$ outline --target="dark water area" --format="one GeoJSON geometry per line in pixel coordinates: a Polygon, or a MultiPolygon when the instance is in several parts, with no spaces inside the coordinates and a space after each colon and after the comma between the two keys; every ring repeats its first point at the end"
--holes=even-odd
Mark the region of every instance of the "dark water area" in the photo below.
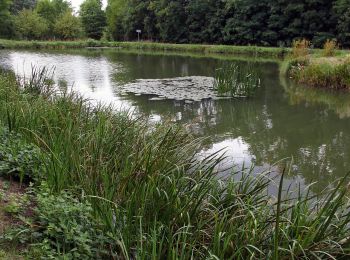
{"type": "Polygon", "coordinates": [[[203,146],[203,153],[210,154],[222,149],[228,158],[224,163],[225,168],[234,164],[236,169],[256,165],[256,172],[271,169],[277,175],[281,173],[287,161],[292,161],[292,168],[287,178],[287,184],[299,184],[303,187],[317,181],[312,190],[316,192],[320,191],[337,179],[345,175],[350,169],[350,95],[346,93],[332,93],[296,85],[280,74],[278,61],[260,61],[253,63],[261,78],[261,86],[254,97],[247,99],[205,99],[200,101],[178,100],[174,99],[152,100],[153,95],[137,95],[120,91],[123,85],[142,79],[167,79],[196,76],[205,77],[213,77],[216,69],[229,62],[243,66],[251,61],[240,58],[220,56],[199,56],[126,52],[115,50],[78,50],[61,52],[25,51],[12,51],[2,50],[0,54],[0,66],[12,70],[19,75],[29,76],[32,66],[55,67],[55,81],[65,81],[73,90],[81,93],[88,98],[106,103],[112,103],[116,108],[134,109],[136,113],[148,116],[155,121],[170,120],[184,125],[197,136],[207,138],[203,146]],[[285,161],[275,164],[284,158],[285,161]]]}

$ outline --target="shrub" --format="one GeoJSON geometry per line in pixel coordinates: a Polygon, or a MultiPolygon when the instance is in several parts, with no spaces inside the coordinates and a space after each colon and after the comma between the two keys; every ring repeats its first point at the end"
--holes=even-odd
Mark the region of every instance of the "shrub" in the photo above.
{"type": "MultiPolygon", "coordinates": [[[[7,231],[1,238],[1,243],[5,244],[10,242],[28,245],[29,250],[28,255],[30,259],[104,259],[104,256],[111,255],[108,245],[113,240],[103,233],[100,227],[92,215],[92,208],[85,198],[78,199],[67,191],[63,191],[58,194],[52,194],[46,183],[42,183],[40,187],[32,194],[31,199],[36,202],[32,218],[27,218],[22,224],[7,231]]],[[[21,220],[25,219],[22,215],[21,220]]]]}
{"type": "Polygon", "coordinates": [[[292,55],[294,58],[298,58],[307,56],[309,53],[309,48],[311,44],[311,42],[305,39],[300,39],[302,40],[294,40],[292,46],[292,55]]]}
{"type": "Polygon", "coordinates": [[[0,129],[0,176],[20,178],[18,179],[22,180],[28,180],[35,179],[44,172],[44,168],[42,162],[43,157],[39,149],[35,146],[31,144],[26,143],[21,136],[22,135],[12,133],[5,129],[0,129]]]}
{"type": "Polygon", "coordinates": [[[330,56],[334,56],[335,52],[338,48],[338,46],[337,41],[333,40],[329,40],[329,39],[324,43],[323,48],[323,56],[330,57],[330,56]]]}

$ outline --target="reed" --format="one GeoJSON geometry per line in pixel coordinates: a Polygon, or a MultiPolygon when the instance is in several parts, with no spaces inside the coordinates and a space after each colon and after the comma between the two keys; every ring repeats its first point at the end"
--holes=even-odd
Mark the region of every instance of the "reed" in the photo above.
{"type": "Polygon", "coordinates": [[[235,64],[228,64],[223,67],[216,70],[214,84],[214,88],[220,95],[224,96],[228,96],[240,98],[244,97],[245,98],[252,97],[256,91],[260,86],[260,79],[256,70],[253,69],[252,65],[248,64],[247,66],[239,66],[235,64]]]}
{"type": "MultiPolygon", "coordinates": [[[[201,142],[180,127],[166,123],[151,125],[146,119],[131,117],[128,112],[116,111],[111,107],[95,106],[77,94],[65,92],[59,94],[52,92],[51,96],[36,94],[41,91],[25,92],[13,75],[0,74],[0,120],[3,125],[21,134],[27,143],[34,143],[45,153],[44,172],[41,177],[46,183],[48,191],[41,203],[48,201],[55,203],[55,196],[60,197],[59,207],[63,207],[61,192],[70,192],[75,199],[71,202],[89,201],[93,216],[110,242],[102,248],[111,258],[128,259],[199,259],[203,258],[222,259],[277,259],[340,258],[349,254],[350,220],[346,190],[344,186],[345,178],[321,198],[299,191],[294,199],[282,195],[283,177],[280,182],[280,191],[277,200],[267,193],[268,186],[274,183],[265,172],[253,178],[252,169],[243,169],[237,173],[243,176],[240,180],[234,179],[235,173],[224,181],[217,177],[216,168],[223,158],[215,154],[199,161],[196,156],[201,142]]],[[[53,242],[50,249],[63,256],[67,251],[77,253],[68,243],[62,248],[53,237],[49,237],[53,242]]],[[[59,228],[54,230],[60,234],[60,240],[65,239],[59,228]]],[[[36,89],[46,88],[39,84],[36,89]]],[[[45,218],[53,214],[42,214],[45,218]]],[[[39,231],[49,234],[47,229],[39,231]]],[[[59,218],[55,223],[63,223],[59,218]]]]}

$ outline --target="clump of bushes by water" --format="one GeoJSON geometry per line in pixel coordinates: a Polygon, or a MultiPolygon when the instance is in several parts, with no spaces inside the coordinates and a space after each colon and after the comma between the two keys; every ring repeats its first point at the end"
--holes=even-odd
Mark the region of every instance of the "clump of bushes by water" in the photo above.
{"type": "Polygon", "coordinates": [[[267,192],[269,185],[274,185],[265,172],[253,178],[251,169],[244,169],[238,173],[244,176],[238,181],[234,174],[223,182],[216,174],[216,169],[222,158],[214,154],[199,162],[196,157],[201,141],[194,138],[182,128],[166,123],[151,125],[144,119],[137,119],[124,112],[114,111],[111,107],[94,106],[75,93],[65,93],[58,95],[54,93],[49,97],[34,93],[25,93],[14,78],[0,74],[0,122],[21,135],[23,141],[36,145],[46,156],[44,177],[36,183],[41,188],[33,195],[37,205],[32,222],[12,238],[21,237],[23,242],[31,244],[35,258],[74,258],[95,259],[100,256],[121,259],[264,259],[315,258],[342,257],[349,253],[350,221],[346,189],[342,189],[345,179],[323,198],[319,199],[308,194],[298,196],[292,200],[282,195],[283,174],[280,182],[278,195],[275,200],[267,192]],[[21,234],[33,234],[35,238],[24,239],[21,234]],[[11,112],[11,118],[6,117],[6,110],[11,112]]]}
{"type": "Polygon", "coordinates": [[[214,81],[214,88],[218,93],[218,94],[223,96],[240,97],[252,97],[260,86],[260,79],[257,72],[251,65],[245,66],[241,66],[234,64],[227,64],[221,68],[217,69],[215,74],[214,81]]]}

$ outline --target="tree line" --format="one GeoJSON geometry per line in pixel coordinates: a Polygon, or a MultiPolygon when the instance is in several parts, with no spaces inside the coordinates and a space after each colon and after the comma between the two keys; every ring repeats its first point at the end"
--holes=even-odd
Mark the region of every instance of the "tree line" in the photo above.
{"type": "Polygon", "coordinates": [[[108,5],[106,11],[102,10],[101,0],[87,0],[82,4],[79,15],[73,15],[71,5],[65,0],[0,0],[0,37],[34,39],[50,39],[54,38],[71,39],[86,37],[96,39],[103,37],[107,40],[137,40],[136,30],[142,30],[141,36],[143,40],[177,43],[197,43],[220,44],[274,46],[290,46],[293,40],[299,38],[305,38],[309,40],[317,47],[321,46],[327,39],[335,39],[344,47],[350,47],[350,0],[245,0],[108,0],[108,5]]]}
{"type": "Polygon", "coordinates": [[[166,42],[187,43],[215,43],[245,45],[280,46],[289,46],[295,38],[305,38],[312,41],[316,46],[320,46],[328,39],[337,39],[343,46],[350,46],[350,0],[249,0],[109,0],[107,11],[108,27],[113,39],[122,40],[134,40],[138,38],[135,30],[139,29],[143,30],[143,39],[166,42]]]}
{"type": "Polygon", "coordinates": [[[88,0],[84,1],[80,8],[79,15],[74,14],[70,2],[63,0],[0,0],[0,37],[31,40],[36,39],[46,40],[51,39],[71,40],[86,37],[96,39],[100,39],[105,29],[106,23],[106,18],[105,13],[102,9],[102,4],[100,0],[88,0]]]}

